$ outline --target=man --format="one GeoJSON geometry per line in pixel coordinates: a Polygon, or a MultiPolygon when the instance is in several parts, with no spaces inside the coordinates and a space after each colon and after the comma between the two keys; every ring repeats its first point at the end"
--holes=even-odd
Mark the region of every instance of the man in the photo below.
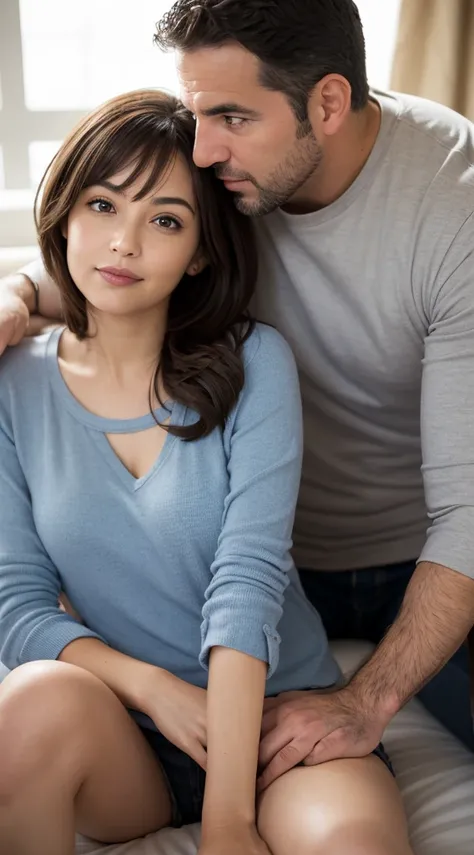
{"type": "MultiPolygon", "coordinates": [[[[371,752],[395,711],[439,673],[425,689],[424,702],[468,744],[474,748],[469,707],[467,655],[462,645],[474,621],[474,129],[466,120],[435,104],[410,97],[368,92],[363,35],[356,4],[347,0],[180,0],[158,25],[157,44],[176,50],[184,102],[196,117],[195,162],[202,167],[214,166],[241,211],[255,217],[261,260],[256,315],[278,327],[293,347],[299,366],[305,414],[305,455],[300,500],[294,531],[294,554],[304,585],[332,637],[365,637],[381,644],[346,688],[329,695],[295,694],[266,703],[261,749],[262,787],[299,762],[313,763],[371,752]]],[[[36,296],[26,277],[19,275],[3,283],[3,344],[20,339],[36,296]]],[[[40,312],[58,316],[56,289],[38,268],[28,274],[40,283],[40,312]]]]}

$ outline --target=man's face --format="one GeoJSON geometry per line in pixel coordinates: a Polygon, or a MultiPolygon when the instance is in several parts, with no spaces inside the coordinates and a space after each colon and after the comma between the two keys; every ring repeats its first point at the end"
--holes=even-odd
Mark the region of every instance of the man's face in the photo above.
{"type": "Polygon", "coordinates": [[[284,93],[267,90],[258,82],[259,63],[256,57],[238,44],[230,43],[216,48],[206,48],[179,54],[177,60],[183,102],[195,115],[197,120],[194,159],[199,167],[215,166],[217,177],[222,179],[229,191],[234,192],[236,205],[242,213],[253,216],[261,216],[285,205],[312,176],[321,162],[322,150],[311,129],[304,134],[284,93]]]}

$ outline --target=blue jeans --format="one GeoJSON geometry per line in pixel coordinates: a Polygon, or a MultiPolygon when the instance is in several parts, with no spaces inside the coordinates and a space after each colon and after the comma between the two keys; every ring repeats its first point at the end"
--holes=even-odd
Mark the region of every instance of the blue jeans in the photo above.
{"type": "MultiPolygon", "coordinates": [[[[415,569],[415,560],[404,563],[354,571],[333,572],[301,570],[300,575],[306,594],[320,614],[329,638],[363,639],[377,644],[394,621],[401,605],[406,588],[415,569]]],[[[445,666],[418,695],[425,707],[469,748],[474,752],[474,737],[470,703],[469,660],[467,646],[463,645],[445,666]]]]}

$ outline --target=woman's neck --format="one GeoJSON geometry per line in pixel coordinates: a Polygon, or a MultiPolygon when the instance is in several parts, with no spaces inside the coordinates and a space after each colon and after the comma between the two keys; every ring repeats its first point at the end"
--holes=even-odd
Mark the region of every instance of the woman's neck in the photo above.
{"type": "MultiPolygon", "coordinates": [[[[166,313],[149,310],[145,316],[129,317],[105,316],[95,313],[89,317],[89,336],[81,341],[67,329],[61,338],[58,355],[61,372],[71,391],[88,409],[100,415],[121,418],[131,418],[145,413],[148,408],[155,375],[161,352],[167,323],[166,313]]],[[[160,385],[158,399],[153,392],[151,399],[154,408],[167,397],[166,389],[160,385]]]]}
{"type": "Polygon", "coordinates": [[[167,312],[150,310],[146,316],[141,315],[124,317],[99,314],[95,312],[89,314],[89,337],[82,342],[78,343],[84,366],[108,376],[110,380],[119,384],[127,383],[135,376],[142,378],[151,377],[155,370],[161,353],[167,324],[167,312]]]}

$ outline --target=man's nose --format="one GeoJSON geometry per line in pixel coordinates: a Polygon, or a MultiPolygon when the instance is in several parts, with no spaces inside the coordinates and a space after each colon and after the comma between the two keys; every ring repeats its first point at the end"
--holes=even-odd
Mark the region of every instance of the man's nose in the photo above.
{"type": "Polygon", "coordinates": [[[220,163],[227,162],[230,158],[230,152],[227,146],[222,144],[211,129],[205,131],[197,125],[196,130],[193,157],[196,166],[204,168],[220,163]]]}

